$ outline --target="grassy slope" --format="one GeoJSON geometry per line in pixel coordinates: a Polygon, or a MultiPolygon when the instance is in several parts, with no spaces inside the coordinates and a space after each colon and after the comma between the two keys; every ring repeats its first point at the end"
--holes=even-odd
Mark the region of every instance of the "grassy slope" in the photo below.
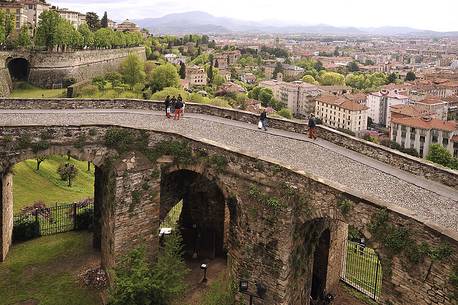
{"type": "Polygon", "coordinates": [[[97,257],[93,252],[90,233],[76,233],[72,232],[37,239],[13,246],[11,251],[6,261],[0,265],[0,304],[14,304],[21,301],[33,299],[38,300],[40,305],[97,305],[101,304],[98,293],[81,285],[78,281],[78,274],[85,270],[80,270],[83,266],[97,257]]]}
{"type": "Polygon", "coordinates": [[[43,89],[36,87],[34,87],[30,85],[25,89],[14,89],[10,96],[8,97],[13,98],[39,98],[43,97],[48,98],[54,98],[65,97],[66,95],[66,89],[43,89]]]}
{"type": "Polygon", "coordinates": [[[37,201],[44,201],[48,206],[57,203],[68,203],[87,198],[93,197],[94,177],[94,166],[91,167],[91,172],[87,172],[87,161],[79,161],[72,159],[70,162],[75,164],[78,169],[78,174],[73,183],[72,187],[67,187],[67,183],[61,180],[57,173],[57,169],[61,163],[67,162],[67,157],[57,156],[52,156],[41,163],[40,171],[36,171],[36,160],[27,160],[15,165],[13,169],[14,173],[14,211],[18,212],[22,207],[30,205],[37,201]]]}

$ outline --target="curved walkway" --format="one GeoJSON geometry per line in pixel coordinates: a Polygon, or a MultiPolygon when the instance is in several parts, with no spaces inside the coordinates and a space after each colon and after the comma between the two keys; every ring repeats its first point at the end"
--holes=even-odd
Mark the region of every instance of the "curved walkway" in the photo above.
{"type": "Polygon", "coordinates": [[[188,114],[180,121],[167,120],[163,113],[137,110],[0,110],[0,126],[61,125],[114,125],[151,130],[175,132],[196,139],[206,139],[227,146],[276,160],[280,163],[341,184],[350,189],[367,194],[369,196],[413,212],[420,218],[458,233],[458,191],[438,183],[416,176],[370,158],[320,139],[311,142],[305,135],[272,129],[267,132],[256,130],[258,126],[206,115],[188,114]]]}

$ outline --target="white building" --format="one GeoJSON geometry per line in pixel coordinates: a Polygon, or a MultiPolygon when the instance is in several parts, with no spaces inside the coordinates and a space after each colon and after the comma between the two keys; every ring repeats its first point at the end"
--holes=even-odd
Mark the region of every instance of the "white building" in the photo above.
{"type": "Polygon", "coordinates": [[[78,12],[69,10],[65,8],[56,8],[56,10],[60,16],[64,19],[68,21],[76,28],[77,28],[81,25],[86,23],[86,15],[83,14],[78,12]]]}
{"type": "Polygon", "coordinates": [[[415,102],[415,105],[419,108],[429,112],[434,113],[436,118],[440,120],[447,120],[448,110],[448,102],[444,101],[439,97],[433,96],[431,97],[427,97],[418,101],[415,102]]]}
{"type": "Polygon", "coordinates": [[[333,128],[349,130],[356,133],[367,130],[368,107],[353,101],[344,96],[324,95],[318,98],[316,102],[316,115],[321,118],[324,124],[333,128]]]}
{"type": "Polygon", "coordinates": [[[39,16],[45,11],[46,11],[50,9],[51,5],[43,2],[39,0],[22,0],[18,2],[23,5],[24,12],[26,16],[28,26],[32,29],[32,33],[34,34],[39,22],[39,16]]]}
{"type": "Polygon", "coordinates": [[[395,90],[394,91],[382,90],[382,91],[369,94],[366,101],[366,105],[369,109],[368,112],[368,116],[372,119],[374,123],[384,126],[389,126],[390,123],[391,113],[389,110],[391,106],[398,105],[406,105],[412,103],[411,99],[407,96],[400,94],[395,90]]]}
{"type": "Polygon", "coordinates": [[[315,113],[315,106],[316,98],[323,92],[318,87],[301,81],[290,82],[283,82],[281,73],[279,73],[279,80],[272,80],[260,82],[259,86],[273,90],[272,91],[275,99],[280,101],[296,116],[307,116],[311,113],[315,113]]]}
{"type": "Polygon", "coordinates": [[[417,118],[419,117],[406,117],[402,118],[393,118],[391,124],[391,132],[390,136],[391,140],[396,142],[406,149],[411,148],[415,149],[423,159],[427,157],[430,145],[435,144],[440,144],[456,157],[458,154],[458,146],[456,142],[457,135],[458,135],[456,122],[452,121],[445,121],[427,117],[417,118]]]}

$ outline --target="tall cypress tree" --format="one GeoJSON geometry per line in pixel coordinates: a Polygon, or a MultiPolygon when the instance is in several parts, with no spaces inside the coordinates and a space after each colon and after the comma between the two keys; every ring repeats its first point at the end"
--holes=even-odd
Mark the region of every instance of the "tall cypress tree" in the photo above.
{"type": "Polygon", "coordinates": [[[108,21],[107,12],[104,12],[104,14],[101,20],[101,27],[104,28],[108,28],[108,21]]]}

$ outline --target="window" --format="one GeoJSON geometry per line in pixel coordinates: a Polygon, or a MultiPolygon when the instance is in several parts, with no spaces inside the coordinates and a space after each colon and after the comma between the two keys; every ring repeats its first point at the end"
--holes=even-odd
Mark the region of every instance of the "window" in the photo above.
{"type": "Polygon", "coordinates": [[[446,138],[444,138],[442,142],[442,144],[444,147],[448,146],[449,142],[450,141],[446,138]]]}

